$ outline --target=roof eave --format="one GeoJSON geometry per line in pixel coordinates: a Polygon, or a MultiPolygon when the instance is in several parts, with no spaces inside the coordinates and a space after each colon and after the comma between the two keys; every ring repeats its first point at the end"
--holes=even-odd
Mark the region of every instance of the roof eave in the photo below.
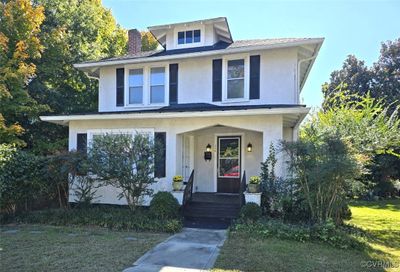
{"type": "Polygon", "coordinates": [[[302,45],[311,44],[321,44],[325,39],[321,38],[308,39],[310,40],[292,42],[269,45],[265,45],[248,47],[242,47],[227,49],[212,50],[203,52],[188,53],[173,55],[155,57],[135,58],[131,59],[113,60],[93,62],[82,63],[74,64],[74,67],[79,69],[84,68],[90,68],[107,66],[127,64],[142,63],[155,62],[160,61],[181,59],[188,58],[192,58],[217,55],[226,54],[230,54],[247,52],[263,50],[294,47],[302,45]]]}
{"type": "Polygon", "coordinates": [[[241,116],[258,115],[267,115],[290,114],[304,114],[304,117],[309,112],[310,108],[306,107],[292,107],[288,108],[260,109],[227,110],[213,111],[178,112],[169,112],[133,113],[131,112],[127,113],[117,112],[119,113],[101,114],[73,115],[55,116],[40,116],[40,120],[44,121],[67,126],[70,121],[97,120],[112,120],[116,119],[120,120],[125,119],[157,119],[180,118],[207,117],[241,116]]]}
{"type": "Polygon", "coordinates": [[[315,51],[313,55],[313,59],[311,60],[309,65],[308,66],[305,74],[302,80],[301,79],[300,88],[300,93],[307,80],[309,74],[312,68],[319,53],[319,51],[324,41],[324,38],[321,38],[322,41],[319,43],[317,43],[315,51]]]}

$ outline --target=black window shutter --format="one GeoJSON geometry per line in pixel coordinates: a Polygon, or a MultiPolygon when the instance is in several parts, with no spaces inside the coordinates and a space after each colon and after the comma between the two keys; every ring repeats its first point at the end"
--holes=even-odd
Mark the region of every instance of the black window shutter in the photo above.
{"type": "Polygon", "coordinates": [[[212,86],[212,101],[221,101],[222,99],[222,59],[215,59],[213,60],[212,69],[212,81],[213,79],[212,86]]]}
{"type": "Polygon", "coordinates": [[[169,100],[170,104],[177,104],[178,102],[178,64],[170,64],[169,67],[169,100]]]}
{"type": "Polygon", "coordinates": [[[254,56],[250,56],[250,99],[259,99],[260,97],[260,55],[256,55],[254,56]]]}
{"type": "Polygon", "coordinates": [[[154,138],[155,137],[156,148],[155,165],[154,169],[155,177],[157,178],[161,178],[166,176],[166,133],[164,132],[155,132],[154,138]]]}
{"type": "Polygon", "coordinates": [[[116,71],[116,106],[124,106],[124,68],[117,68],[116,71]]]}
{"type": "Polygon", "coordinates": [[[87,148],[87,134],[85,133],[78,133],[77,136],[77,151],[85,152],[86,154],[87,148]]]}

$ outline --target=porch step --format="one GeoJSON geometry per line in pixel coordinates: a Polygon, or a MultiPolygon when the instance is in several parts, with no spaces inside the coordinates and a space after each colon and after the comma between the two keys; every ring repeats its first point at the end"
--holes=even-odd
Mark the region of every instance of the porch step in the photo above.
{"type": "Polygon", "coordinates": [[[197,218],[185,217],[184,222],[184,227],[189,228],[211,229],[227,229],[230,225],[232,220],[228,219],[210,218],[197,218]]]}
{"type": "Polygon", "coordinates": [[[238,217],[240,209],[239,204],[216,203],[208,202],[192,201],[186,206],[184,210],[184,214],[185,218],[207,218],[228,219],[234,219],[238,217]]]}

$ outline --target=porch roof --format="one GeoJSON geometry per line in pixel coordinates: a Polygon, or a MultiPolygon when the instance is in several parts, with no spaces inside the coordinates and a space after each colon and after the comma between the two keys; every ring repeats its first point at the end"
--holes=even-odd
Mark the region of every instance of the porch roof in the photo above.
{"type": "Polygon", "coordinates": [[[139,110],[121,111],[105,112],[83,113],[77,113],[66,115],[39,116],[41,120],[62,125],[68,125],[69,121],[88,120],[136,119],[174,118],[206,117],[225,116],[267,115],[280,114],[287,115],[288,122],[294,123],[301,122],[309,111],[310,109],[304,105],[290,104],[277,104],[249,105],[221,106],[205,103],[188,103],[184,104],[178,104],[157,108],[139,110]]]}

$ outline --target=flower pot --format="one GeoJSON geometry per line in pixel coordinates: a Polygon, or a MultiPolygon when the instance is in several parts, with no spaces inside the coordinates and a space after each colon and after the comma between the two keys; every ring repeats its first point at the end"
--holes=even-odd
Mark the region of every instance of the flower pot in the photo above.
{"type": "Polygon", "coordinates": [[[184,182],[173,182],[173,189],[174,191],[178,191],[181,190],[183,183],[184,182]]]}
{"type": "Polygon", "coordinates": [[[260,184],[248,184],[248,192],[251,193],[258,193],[260,190],[260,184]]]}

